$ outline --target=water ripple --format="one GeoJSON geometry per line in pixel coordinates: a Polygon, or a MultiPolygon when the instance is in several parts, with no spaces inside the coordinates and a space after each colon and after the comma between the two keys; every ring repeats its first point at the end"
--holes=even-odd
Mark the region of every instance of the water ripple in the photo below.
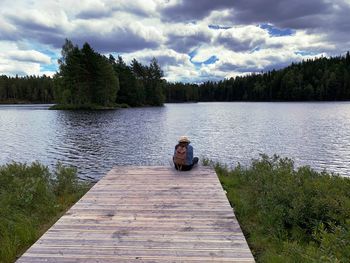
{"type": "Polygon", "coordinates": [[[182,134],[190,136],[197,156],[209,158],[233,166],[239,163],[247,166],[253,158],[257,158],[260,153],[274,154],[294,158],[296,165],[309,165],[318,170],[326,169],[346,176],[350,175],[350,103],[340,103],[219,103],[169,104],[160,108],[140,108],[98,112],[48,111],[48,105],[20,106],[0,106],[0,164],[12,161],[30,162],[36,160],[53,167],[57,161],[77,167],[81,177],[98,179],[115,165],[169,165],[176,140],[182,134]]]}

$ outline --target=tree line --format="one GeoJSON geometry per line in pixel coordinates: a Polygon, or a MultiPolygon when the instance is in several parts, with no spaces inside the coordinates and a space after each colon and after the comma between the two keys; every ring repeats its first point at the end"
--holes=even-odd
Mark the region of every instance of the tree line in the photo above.
{"type": "Polygon", "coordinates": [[[126,104],[130,106],[161,106],[164,102],[231,101],[323,101],[350,100],[350,56],[349,52],[342,56],[328,58],[324,57],[306,60],[299,63],[293,63],[284,69],[226,79],[216,82],[208,81],[200,84],[188,83],[168,83],[163,79],[164,73],[154,57],[149,65],[144,65],[135,59],[128,66],[120,55],[116,58],[111,55],[107,57],[93,50],[87,42],[80,48],[67,39],[62,48],[58,71],[53,78],[45,76],[39,77],[35,76],[17,77],[0,76],[0,102],[58,103],[65,105],[97,105],[111,108],[117,104],[126,104]]]}
{"type": "Polygon", "coordinates": [[[168,102],[210,101],[325,101],[350,100],[350,55],[348,51],[345,56],[341,56],[328,58],[324,57],[314,59],[310,59],[299,63],[293,63],[289,66],[280,70],[274,70],[259,74],[254,74],[227,79],[221,81],[215,82],[208,81],[201,84],[181,83],[167,83],[165,95],[168,102]]]}
{"type": "Polygon", "coordinates": [[[163,72],[156,59],[152,59],[149,65],[144,65],[135,59],[133,59],[130,65],[126,64],[120,55],[116,59],[110,54],[108,58],[93,50],[87,42],[80,48],[69,40],[66,40],[61,51],[61,57],[58,61],[59,65],[59,70],[52,78],[46,76],[38,77],[34,76],[18,77],[14,77],[0,76],[0,102],[5,103],[36,103],[56,103],[66,106],[72,105],[84,108],[88,106],[89,108],[100,107],[114,107],[118,104],[126,104],[130,106],[162,106],[165,100],[164,92],[165,86],[165,80],[163,80],[163,72]]]}
{"type": "Polygon", "coordinates": [[[0,78],[0,102],[5,103],[52,103],[54,100],[54,86],[52,78],[44,75],[40,77],[38,76],[10,77],[3,75],[0,78]]]}

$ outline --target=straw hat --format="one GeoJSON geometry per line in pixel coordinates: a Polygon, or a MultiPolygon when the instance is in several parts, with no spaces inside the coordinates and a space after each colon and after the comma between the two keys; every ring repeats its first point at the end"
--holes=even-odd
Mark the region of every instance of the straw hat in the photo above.
{"type": "Polygon", "coordinates": [[[178,142],[181,143],[181,142],[190,143],[190,141],[187,136],[182,136],[180,137],[178,142]]]}

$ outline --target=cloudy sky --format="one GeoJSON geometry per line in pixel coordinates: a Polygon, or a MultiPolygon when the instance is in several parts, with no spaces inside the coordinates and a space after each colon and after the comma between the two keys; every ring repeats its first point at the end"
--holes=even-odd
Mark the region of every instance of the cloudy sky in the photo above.
{"type": "Polygon", "coordinates": [[[53,75],[57,69],[57,60],[60,56],[60,51],[65,39],[70,39],[81,47],[86,41],[97,51],[104,54],[122,55],[126,62],[130,62],[133,58],[148,64],[152,57],[156,57],[161,65],[168,81],[199,82],[227,78],[250,73],[282,68],[290,63],[313,57],[341,55],[350,49],[350,0],[186,0],[81,0],[77,1],[65,0],[0,0],[0,75],[53,75]]]}

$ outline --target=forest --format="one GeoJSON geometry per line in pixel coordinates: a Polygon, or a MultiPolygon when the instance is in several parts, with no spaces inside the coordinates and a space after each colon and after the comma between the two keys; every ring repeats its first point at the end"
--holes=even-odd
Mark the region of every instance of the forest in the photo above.
{"type": "Polygon", "coordinates": [[[59,64],[59,70],[53,79],[54,85],[54,98],[55,102],[61,105],[79,105],[83,106],[90,105],[108,107],[114,107],[116,103],[127,104],[131,106],[158,106],[162,105],[164,101],[163,90],[164,81],[162,80],[163,72],[155,59],[152,60],[149,66],[143,65],[134,59],[129,67],[119,55],[116,60],[111,54],[108,58],[94,51],[87,42],[81,49],[73,44],[70,40],[66,40],[62,48],[61,57],[58,62],[59,64]]]}
{"type": "Polygon", "coordinates": [[[217,82],[208,81],[198,85],[189,83],[168,83],[166,90],[166,98],[167,102],[225,101],[335,101],[350,100],[350,55],[348,51],[345,56],[334,57],[328,58],[324,57],[306,60],[299,63],[293,63],[289,66],[280,70],[274,70],[259,74],[252,74],[245,76],[227,79],[217,82]]]}
{"type": "Polygon", "coordinates": [[[163,105],[165,99],[164,92],[166,82],[163,79],[163,72],[156,59],[152,59],[149,65],[143,65],[134,58],[128,66],[120,55],[116,59],[110,54],[108,58],[93,50],[87,42],[80,48],[69,40],[66,40],[61,51],[61,57],[58,61],[59,66],[59,70],[52,78],[45,75],[41,77],[35,76],[17,77],[0,76],[0,103],[56,103],[64,108],[87,108],[91,109],[96,108],[112,108],[118,105],[122,104],[130,106],[159,106],[163,105]]]}
{"type": "Polygon", "coordinates": [[[3,74],[0,78],[0,103],[50,103],[54,102],[54,86],[53,79],[44,75],[40,77],[36,76],[14,77],[9,77],[3,74]]]}
{"type": "Polygon", "coordinates": [[[179,82],[175,83],[166,82],[163,71],[155,58],[151,60],[149,65],[144,65],[134,58],[128,66],[120,55],[116,58],[111,55],[107,57],[98,53],[86,42],[81,49],[69,40],[66,40],[62,48],[58,71],[52,78],[44,75],[40,76],[10,77],[4,75],[0,76],[0,103],[56,103],[60,105],[96,105],[104,107],[113,107],[117,105],[140,106],[161,106],[165,102],[198,102],[221,101],[335,101],[350,100],[350,55],[348,51],[344,56],[315,58],[292,64],[286,68],[236,77],[215,82],[209,81],[200,84],[179,82]]]}

